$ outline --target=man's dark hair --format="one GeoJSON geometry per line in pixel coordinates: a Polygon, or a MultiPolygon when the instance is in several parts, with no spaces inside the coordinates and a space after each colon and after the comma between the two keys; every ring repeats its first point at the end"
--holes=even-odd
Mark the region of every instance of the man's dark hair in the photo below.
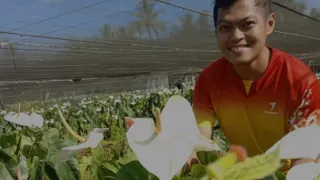
{"type": "MultiPolygon", "coordinates": [[[[217,25],[217,19],[218,9],[222,8],[223,9],[227,9],[231,7],[237,0],[215,0],[214,4],[213,13],[214,18],[214,22],[215,28],[217,25]]],[[[265,17],[268,17],[272,12],[271,6],[272,2],[272,0],[255,0],[256,4],[256,6],[260,6],[260,7],[264,8],[265,17]]]]}

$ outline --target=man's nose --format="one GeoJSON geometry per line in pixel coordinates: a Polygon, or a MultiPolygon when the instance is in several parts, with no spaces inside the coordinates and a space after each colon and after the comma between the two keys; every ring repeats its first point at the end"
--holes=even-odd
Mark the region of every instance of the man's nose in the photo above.
{"type": "Polygon", "coordinates": [[[231,41],[233,42],[237,42],[242,39],[244,38],[244,32],[243,32],[238,28],[234,28],[231,34],[231,41]]]}

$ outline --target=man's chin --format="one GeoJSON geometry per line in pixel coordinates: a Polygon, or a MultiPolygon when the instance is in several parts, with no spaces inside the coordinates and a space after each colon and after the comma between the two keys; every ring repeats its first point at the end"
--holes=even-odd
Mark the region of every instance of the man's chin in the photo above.
{"type": "Polygon", "coordinates": [[[251,63],[251,59],[250,58],[240,57],[234,58],[235,57],[231,58],[227,58],[230,63],[234,65],[245,65],[251,63]]]}

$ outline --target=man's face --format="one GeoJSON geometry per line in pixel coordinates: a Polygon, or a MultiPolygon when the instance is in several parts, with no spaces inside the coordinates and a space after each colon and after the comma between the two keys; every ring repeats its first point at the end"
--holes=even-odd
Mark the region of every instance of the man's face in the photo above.
{"type": "Polygon", "coordinates": [[[249,63],[256,58],[261,51],[265,46],[266,37],[271,33],[274,27],[274,15],[272,14],[267,17],[264,12],[265,10],[261,7],[255,5],[255,0],[238,0],[228,9],[224,9],[220,8],[218,11],[216,32],[218,44],[221,52],[225,58],[233,64],[245,64],[249,63]]]}

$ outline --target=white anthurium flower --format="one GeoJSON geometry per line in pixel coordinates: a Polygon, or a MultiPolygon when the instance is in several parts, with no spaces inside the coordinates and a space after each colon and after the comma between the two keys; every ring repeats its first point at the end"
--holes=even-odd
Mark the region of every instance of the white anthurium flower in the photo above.
{"type": "Polygon", "coordinates": [[[170,94],[170,90],[166,88],[165,89],[164,87],[163,92],[168,94],[169,92],[170,94]]]}
{"type": "Polygon", "coordinates": [[[67,106],[71,106],[71,103],[69,102],[65,102],[67,103],[62,104],[67,107],[67,106]]]}
{"type": "Polygon", "coordinates": [[[117,104],[117,103],[121,103],[121,101],[118,97],[118,99],[116,99],[114,103],[117,104]]]}
{"type": "Polygon", "coordinates": [[[103,139],[103,132],[109,130],[108,128],[94,128],[89,134],[89,135],[86,141],[80,144],[73,146],[65,147],[60,150],[58,157],[58,159],[60,162],[69,160],[70,156],[71,157],[78,152],[83,150],[87,148],[96,148],[98,145],[103,139]]]}
{"type": "Polygon", "coordinates": [[[4,119],[9,122],[24,126],[27,126],[28,125],[29,115],[25,113],[17,113],[12,112],[8,113],[8,114],[4,116],[4,119]]]}
{"type": "Polygon", "coordinates": [[[191,106],[187,100],[181,96],[175,95],[169,99],[161,114],[155,114],[157,127],[156,128],[153,119],[145,118],[126,118],[127,122],[130,119],[133,121],[126,135],[129,145],[136,155],[140,162],[149,172],[154,174],[161,180],[169,180],[173,178],[176,173],[180,170],[190,157],[193,151],[206,151],[221,150],[215,142],[200,135],[200,132],[196,123],[195,117],[191,106]]]}
{"type": "Polygon", "coordinates": [[[33,112],[30,116],[28,114],[24,113],[10,113],[4,116],[4,118],[5,120],[10,122],[13,123],[23,126],[32,127],[37,127],[41,128],[43,126],[44,120],[42,116],[38,114],[33,112]]]}
{"type": "Polygon", "coordinates": [[[30,118],[31,126],[33,126],[41,128],[43,126],[44,122],[43,116],[33,112],[32,114],[31,112],[30,118]]]}
{"type": "Polygon", "coordinates": [[[113,117],[115,120],[119,120],[117,119],[119,118],[118,115],[112,115],[112,119],[113,117]]]}
{"type": "Polygon", "coordinates": [[[313,138],[320,137],[320,127],[316,125],[312,126],[306,127],[295,129],[296,130],[290,132],[281,139],[265,153],[269,153],[276,149],[277,146],[280,145],[280,158],[283,159],[291,159],[308,158],[316,160],[317,157],[320,153],[320,144],[318,143],[313,143],[315,142],[307,139],[309,139],[313,138]]]}
{"type": "Polygon", "coordinates": [[[289,180],[316,180],[320,173],[320,164],[318,163],[313,162],[309,162],[309,163],[302,164],[295,166],[289,170],[286,176],[286,179],[289,180]]]}
{"type": "MultiPolygon", "coordinates": [[[[293,159],[308,158],[312,159],[317,160],[320,153],[320,144],[310,140],[312,138],[320,137],[320,127],[316,125],[313,125],[308,127],[298,128],[292,131],[285,136],[281,139],[265,153],[269,153],[274,151],[277,145],[280,145],[280,159],[293,159]]],[[[298,165],[290,169],[286,177],[287,180],[293,180],[297,179],[312,180],[316,179],[320,174],[320,163],[313,162],[309,163],[298,165]]]]}

